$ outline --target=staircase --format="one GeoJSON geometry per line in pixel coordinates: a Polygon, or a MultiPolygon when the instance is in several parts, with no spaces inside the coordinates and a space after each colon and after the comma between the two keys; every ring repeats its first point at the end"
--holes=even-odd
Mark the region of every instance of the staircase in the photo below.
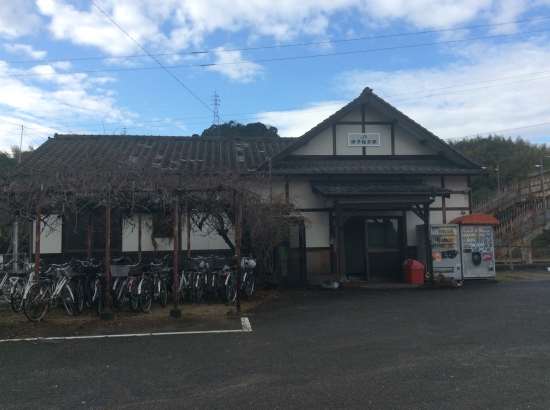
{"type": "Polygon", "coordinates": [[[477,200],[473,204],[473,211],[491,214],[501,221],[500,225],[494,227],[495,249],[495,257],[498,259],[503,257],[513,249],[519,247],[522,251],[522,258],[525,263],[532,263],[531,246],[531,241],[546,231],[550,229],[550,200],[547,196],[550,192],[550,175],[545,171],[544,176],[544,190],[547,201],[543,201],[541,175],[532,176],[527,179],[507,185],[498,191],[494,191],[477,200]]]}

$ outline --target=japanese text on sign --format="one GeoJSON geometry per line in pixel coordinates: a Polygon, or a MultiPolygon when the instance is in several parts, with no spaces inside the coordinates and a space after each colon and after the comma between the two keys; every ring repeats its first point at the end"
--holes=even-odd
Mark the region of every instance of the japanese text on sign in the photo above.
{"type": "Polygon", "coordinates": [[[380,147],[380,133],[348,133],[348,146],[353,146],[374,147],[380,147]]]}

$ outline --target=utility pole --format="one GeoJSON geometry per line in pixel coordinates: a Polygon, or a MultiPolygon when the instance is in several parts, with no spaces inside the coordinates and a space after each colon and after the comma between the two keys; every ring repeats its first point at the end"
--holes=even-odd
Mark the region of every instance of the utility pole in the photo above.
{"type": "Polygon", "coordinates": [[[214,95],[212,98],[212,104],[214,107],[213,121],[213,125],[217,125],[217,129],[218,137],[221,137],[220,122],[220,120],[218,108],[221,102],[219,95],[218,96],[216,91],[214,95]]]}
{"type": "MultiPolygon", "coordinates": [[[[13,223],[13,239],[12,237],[13,243],[12,242],[13,250],[13,272],[18,273],[18,257],[19,259],[18,242],[19,231],[18,226],[18,218],[15,214],[15,219],[13,223]]],[[[22,143],[24,128],[21,124],[21,134],[19,151],[18,156],[18,163],[20,164],[21,161],[22,143]]],[[[29,247],[31,246],[29,240],[29,247]]]]}

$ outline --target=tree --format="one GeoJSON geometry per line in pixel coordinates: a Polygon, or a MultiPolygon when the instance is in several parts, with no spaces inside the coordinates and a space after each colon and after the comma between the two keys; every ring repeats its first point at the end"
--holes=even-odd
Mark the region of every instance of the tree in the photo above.
{"type": "Polygon", "coordinates": [[[278,128],[258,122],[256,123],[251,123],[244,125],[234,121],[230,121],[230,122],[218,125],[214,124],[202,132],[201,137],[227,138],[231,139],[246,138],[275,138],[280,137],[278,134],[278,128]]]}
{"type": "MultiPolygon", "coordinates": [[[[549,154],[547,144],[533,144],[518,137],[514,140],[495,135],[486,138],[478,137],[471,139],[466,139],[456,142],[451,142],[450,145],[468,157],[482,165],[491,173],[487,176],[472,178],[472,186],[474,199],[492,190],[497,189],[497,176],[500,176],[500,187],[509,183],[526,179],[532,174],[538,172],[535,166],[543,158],[549,154]],[[495,171],[498,165],[499,175],[495,171]]],[[[550,163],[549,166],[544,168],[550,170],[550,163]]]]}

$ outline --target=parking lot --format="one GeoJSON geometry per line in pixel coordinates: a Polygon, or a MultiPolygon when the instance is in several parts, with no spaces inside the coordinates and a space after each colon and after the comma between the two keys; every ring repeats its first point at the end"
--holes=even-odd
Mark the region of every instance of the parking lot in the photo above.
{"type": "MultiPolygon", "coordinates": [[[[518,280],[513,282],[485,282],[467,283],[460,288],[428,291],[410,290],[382,291],[289,291],[248,311],[252,332],[212,333],[215,329],[242,330],[241,317],[190,318],[168,322],[162,326],[162,332],[181,332],[177,335],[98,339],[21,341],[0,343],[0,381],[3,392],[0,408],[133,408],[264,408],[269,409],[312,408],[433,409],[548,409],[550,401],[550,281],[518,280]]],[[[150,323],[142,325],[143,330],[160,328],[150,323]]]]}

